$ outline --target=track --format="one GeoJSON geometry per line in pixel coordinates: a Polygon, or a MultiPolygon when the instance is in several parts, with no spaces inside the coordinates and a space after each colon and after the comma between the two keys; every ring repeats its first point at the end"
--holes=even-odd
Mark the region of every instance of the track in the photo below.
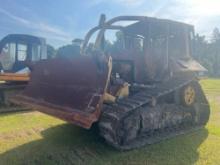
{"type": "Polygon", "coordinates": [[[140,147],[147,144],[152,144],[160,141],[166,139],[179,135],[191,132],[205,125],[209,118],[209,106],[204,94],[199,84],[192,80],[175,79],[175,81],[171,80],[170,82],[166,83],[154,88],[150,89],[146,89],[137,93],[134,95],[124,99],[118,100],[116,104],[110,105],[106,105],[99,123],[100,133],[105,139],[109,144],[120,150],[128,150],[140,147]],[[195,85],[197,92],[197,99],[193,106],[187,107],[173,103],[168,103],[161,101],[160,102],[161,98],[166,97],[190,83],[192,83],[195,85]]]}

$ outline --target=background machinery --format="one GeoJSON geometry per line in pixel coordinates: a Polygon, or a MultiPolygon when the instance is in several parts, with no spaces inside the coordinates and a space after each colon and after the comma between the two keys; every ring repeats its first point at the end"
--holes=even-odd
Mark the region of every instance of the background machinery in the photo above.
{"type": "Polygon", "coordinates": [[[193,50],[194,30],[193,26],[183,23],[164,19],[160,19],[142,16],[120,16],[106,21],[104,15],[102,15],[98,26],[90,30],[85,37],[80,56],[75,57],[74,59],[54,59],[41,61],[36,64],[32,73],[30,82],[22,93],[12,98],[13,102],[25,105],[87,129],[91,128],[93,123],[98,123],[100,134],[111,145],[118,149],[125,150],[136,148],[146,144],[150,144],[203,127],[208,121],[210,112],[207,100],[199,84],[195,73],[206,69],[192,58],[193,50]],[[120,42],[117,46],[117,49],[109,49],[106,52],[106,34],[113,30],[121,35],[120,42]],[[97,34],[93,49],[88,51],[89,40],[93,38],[93,34],[97,34]],[[131,22],[131,24],[126,26],[119,24],[121,21],[131,22]]]}
{"type": "Polygon", "coordinates": [[[0,112],[4,112],[15,111],[23,109],[23,108],[16,106],[12,105],[8,99],[8,97],[24,89],[24,88],[29,80],[30,76],[30,70],[37,61],[47,58],[47,52],[46,43],[45,39],[29,35],[19,34],[9,34],[0,41],[0,98],[0,112]]]}

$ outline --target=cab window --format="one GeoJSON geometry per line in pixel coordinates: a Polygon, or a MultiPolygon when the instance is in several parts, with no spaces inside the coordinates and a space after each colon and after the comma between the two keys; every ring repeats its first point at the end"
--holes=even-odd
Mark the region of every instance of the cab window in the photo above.
{"type": "Polygon", "coordinates": [[[5,45],[2,50],[0,59],[1,63],[2,66],[4,70],[10,70],[13,66],[14,62],[15,64],[16,50],[16,44],[14,43],[9,43],[5,44],[5,45]]]}
{"type": "Polygon", "coordinates": [[[125,45],[126,49],[131,50],[135,50],[137,52],[141,52],[141,54],[144,50],[144,38],[145,40],[144,36],[140,35],[136,35],[138,34],[131,36],[129,36],[129,35],[125,37],[125,45]]]}
{"type": "Polygon", "coordinates": [[[39,61],[41,57],[41,49],[40,45],[37,44],[33,44],[32,49],[32,61],[35,61],[33,62],[38,61],[39,61]]]}
{"type": "Polygon", "coordinates": [[[27,45],[25,44],[20,44],[20,42],[17,46],[17,57],[18,61],[25,61],[27,57],[27,45]]]}

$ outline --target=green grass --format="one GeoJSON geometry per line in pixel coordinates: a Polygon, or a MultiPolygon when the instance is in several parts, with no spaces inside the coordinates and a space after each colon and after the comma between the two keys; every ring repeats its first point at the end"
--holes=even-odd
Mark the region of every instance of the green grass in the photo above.
{"type": "Polygon", "coordinates": [[[216,164],[216,165],[220,164],[220,84],[220,80],[210,79],[206,80],[202,80],[201,83],[210,101],[211,109],[211,115],[209,123],[205,128],[193,133],[181,136],[152,145],[145,146],[145,147],[127,152],[120,152],[107,145],[97,134],[97,130],[85,130],[38,112],[20,113],[4,115],[0,115],[0,165],[33,164],[52,164],[50,165],[59,164],[70,164],[109,165],[113,164],[134,165],[159,165],[171,165],[175,164],[180,165],[199,164],[197,165],[216,164]]]}

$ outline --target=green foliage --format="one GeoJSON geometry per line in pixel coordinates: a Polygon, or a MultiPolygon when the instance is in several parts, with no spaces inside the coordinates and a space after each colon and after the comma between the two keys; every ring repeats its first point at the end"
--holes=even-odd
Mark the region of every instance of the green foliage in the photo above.
{"type": "Polygon", "coordinates": [[[209,43],[205,38],[205,36],[200,36],[198,33],[195,37],[195,51],[194,56],[196,60],[197,60],[208,69],[208,72],[209,76],[216,77],[220,77],[220,33],[218,28],[215,28],[213,31],[211,39],[209,43]]]}
{"type": "Polygon", "coordinates": [[[56,51],[53,46],[52,46],[48,44],[47,45],[47,54],[48,58],[55,58],[56,54],[56,51]]]}
{"type": "Polygon", "coordinates": [[[57,50],[57,52],[56,57],[67,58],[72,58],[80,55],[80,46],[72,44],[68,45],[62,47],[57,50]]]}
{"type": "Polygon", "coordinates": [[[66,45],[59,48],[56,53],[56,57],[63,58],[72,58],[76,57],[80,55],[80,47],[83,41],[82,39],[77,39],[79,38],[75,39],[72,42],[72,44],[66,45]]]}

